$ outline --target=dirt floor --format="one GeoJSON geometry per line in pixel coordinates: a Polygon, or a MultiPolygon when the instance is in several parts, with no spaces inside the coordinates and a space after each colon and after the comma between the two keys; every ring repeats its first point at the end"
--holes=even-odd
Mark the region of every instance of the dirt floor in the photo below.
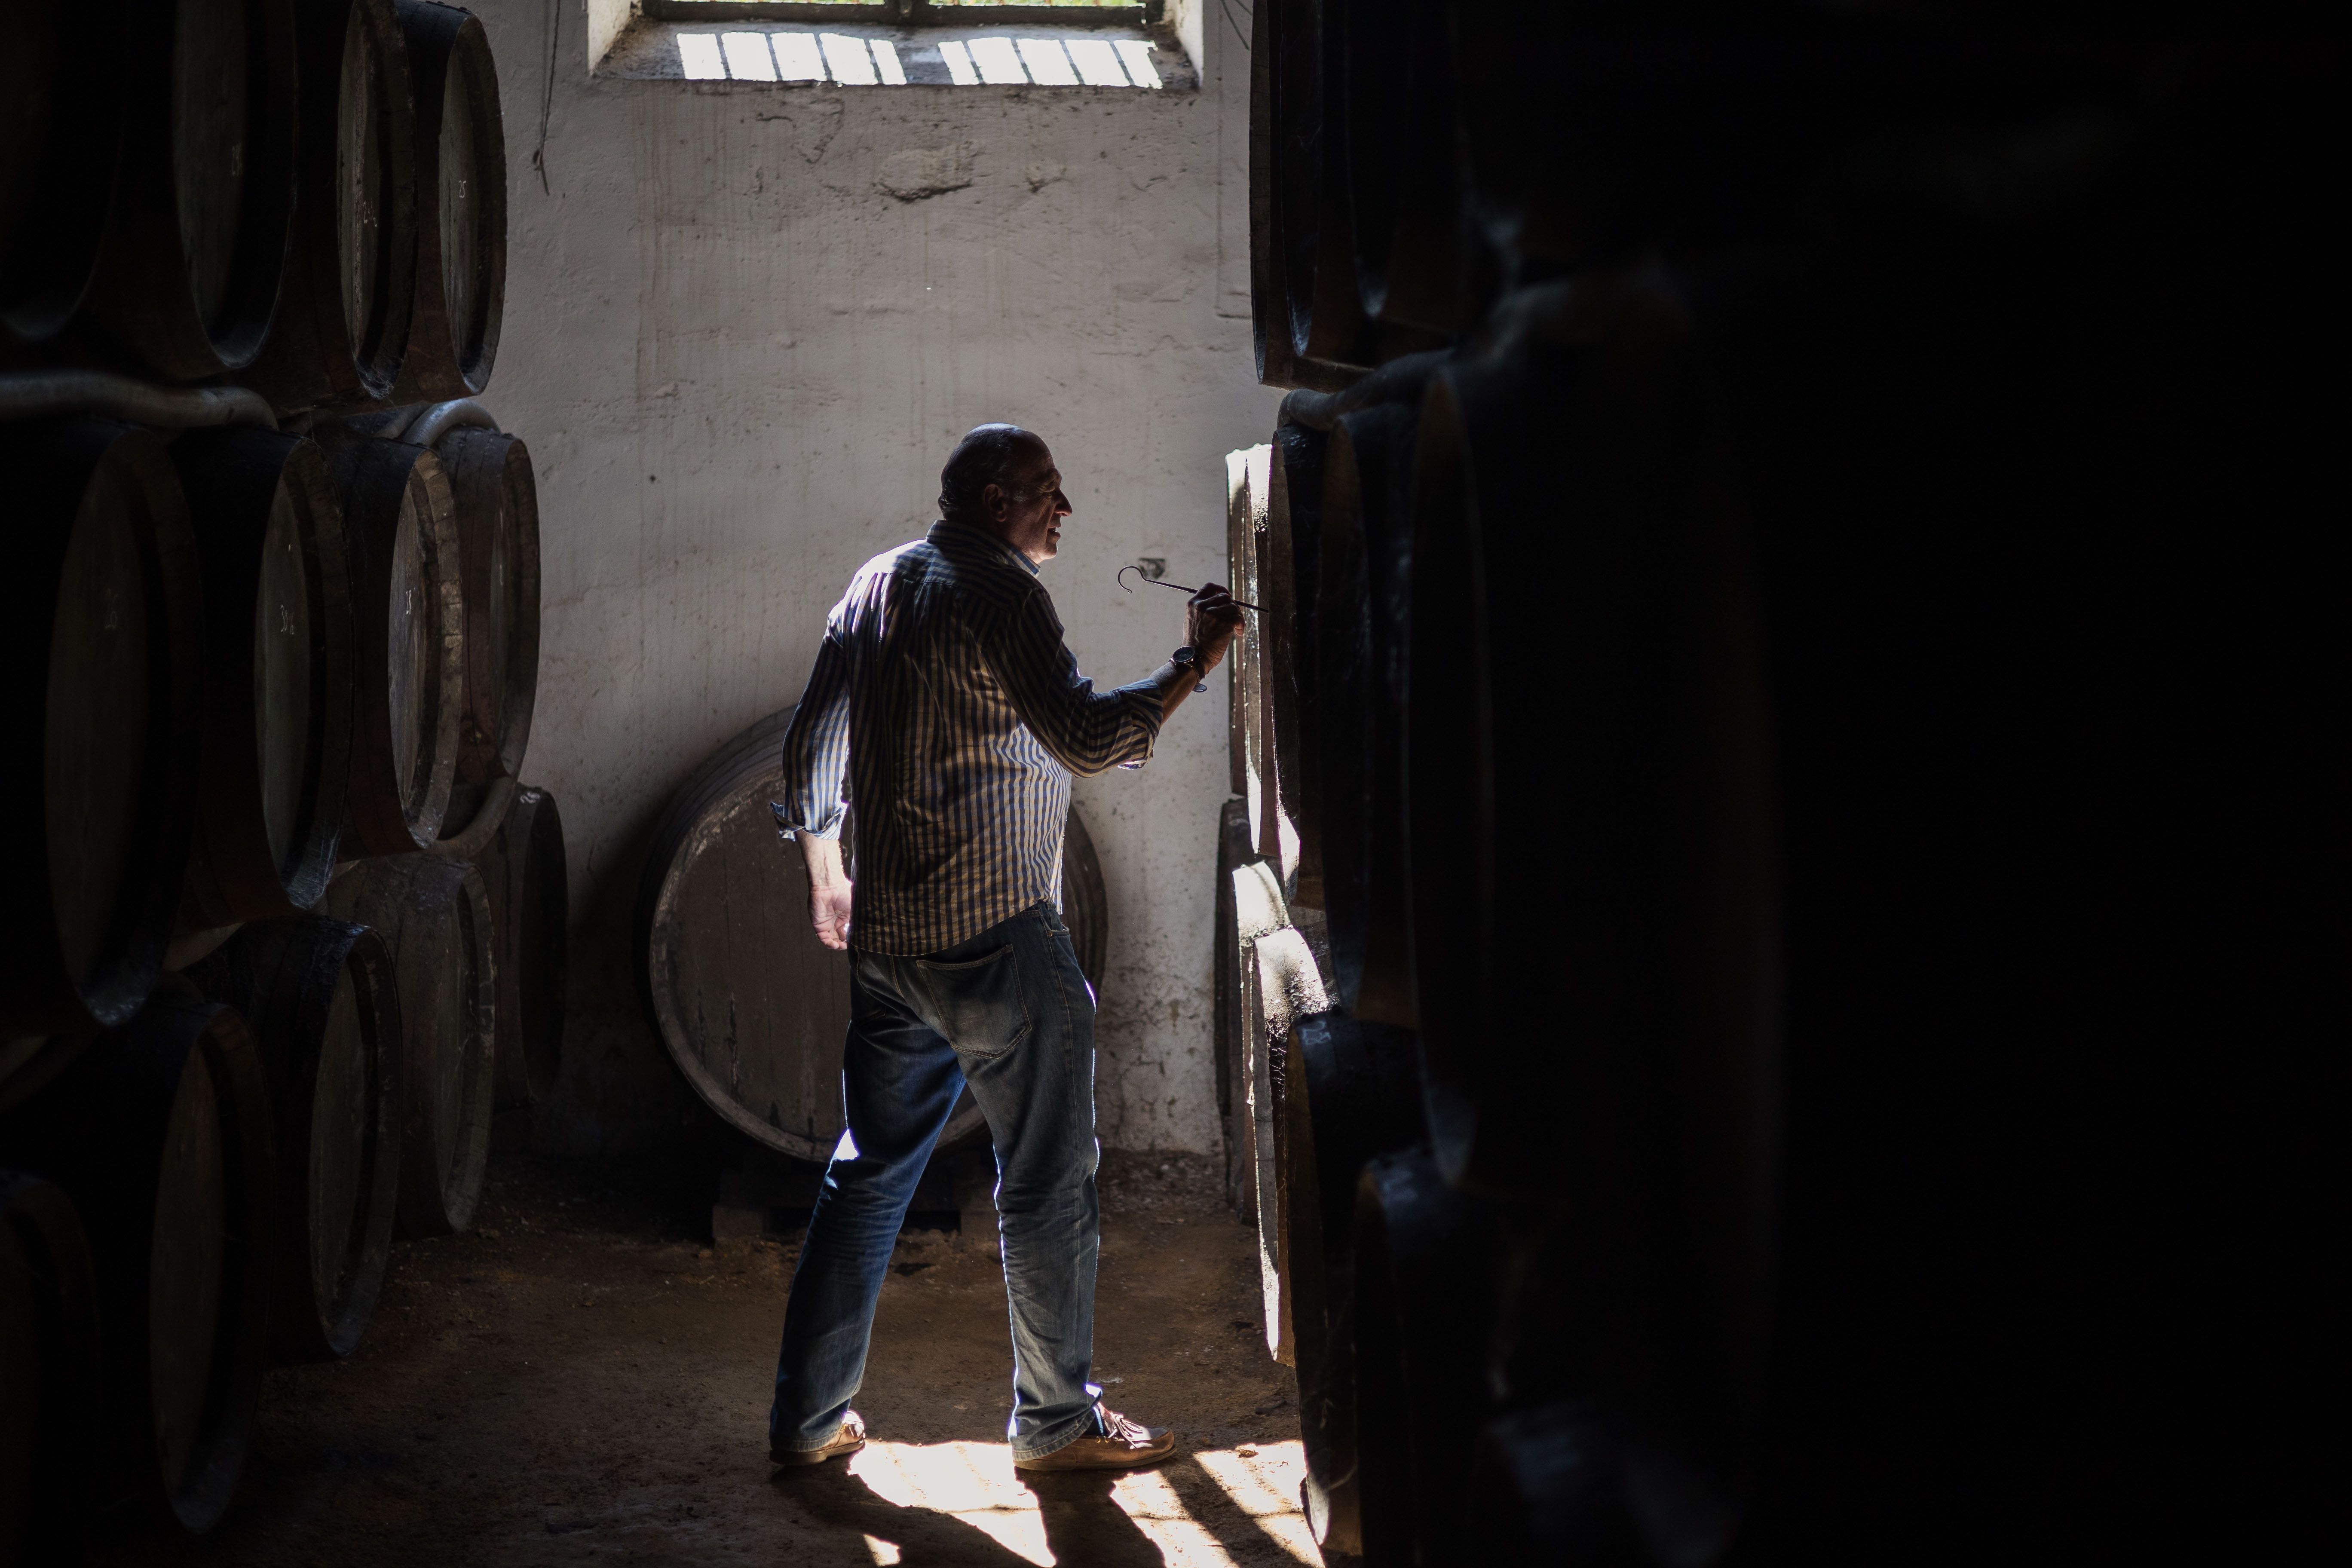
{"type": "Polygon", "coordinates": [[[1318,1563],[1297,1504],[1301,1468],[1292,1377],[1265,1354],[1252,1237],[1223,1204],[1210,1162],[1195,1157],[1107,1155],[1096,1370],[1112,1406],[1182,1434],[1181,1458],[1153,1473],[1016,1479],[1004,1441],[1011,1363],[1002,1278],[991,1246],[935,1231],[905,1235],[882,1298],[860,1409],[874,1440],[853,1459],[771,1478],[764,1420],[794,1246],[770,1239],[715,1250],[697,1237],[689,1209],[647,1199],[643,1178],[602,1178],[577,1165],[499,1158],[471,1235],[396,1246],[382,1304],[364,1342],[346,1363],[272,1373],[254,1455],[229,1521],[187,1560],[205,1564],[551,1563],[1125,1565],[1318,1563]]]}

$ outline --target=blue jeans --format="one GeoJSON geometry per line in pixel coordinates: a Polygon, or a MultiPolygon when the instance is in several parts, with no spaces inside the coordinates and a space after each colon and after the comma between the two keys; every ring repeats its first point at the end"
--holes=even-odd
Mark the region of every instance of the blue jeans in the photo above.
{"type": "Polygon", "coordinates": [[[936,1141],[968,1080],[992,1131],[998,1175],[995,1192],[1013,1348],[1013,1409],[1007,1432],[1016,1458],[1034,1458],[1097,1431],[1098,1387],[1089,1382],[1098,1238],[1094,1122],[1093,997],[1054,906],[1044,900],[961,944],[916,959],[852,950],[852,1014],[842,1071],[847,1133],[827,1167],[790,1291],[770,1423],[772,1450],[808,1450],[826,1444],[862,1383],[875,1308],[899,1227],[936,1141]]]}

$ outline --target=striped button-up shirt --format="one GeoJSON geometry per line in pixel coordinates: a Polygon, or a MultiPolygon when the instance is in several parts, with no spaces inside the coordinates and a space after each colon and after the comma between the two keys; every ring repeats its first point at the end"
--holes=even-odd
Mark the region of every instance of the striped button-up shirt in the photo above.
{"type": "Polygon", "coordinates": [[[851,944],[872,952],[917,956],[958,944],[1042,900],[1057,899],[1070,779],[1147,760],[1162,720],[1161,696],[1148,681],[1097,693],[1063,643],[1063,628],[1032,563],[989,533],[966,524],[938,521],[924,538],[875,558],[859,570],[828,618],[826,636],[782,747],[783,796],[775,812],[784,835],[840,836],[846,812],[855,862],[851,944]]]}

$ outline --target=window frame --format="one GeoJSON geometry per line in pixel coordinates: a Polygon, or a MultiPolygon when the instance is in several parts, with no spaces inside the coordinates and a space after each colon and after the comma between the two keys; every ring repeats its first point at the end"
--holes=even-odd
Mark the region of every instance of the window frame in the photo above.
{"type": "Polygon", "coordinates": [[[898,28],[1031,26],[1153,28],[1163,23],[1165,0],[1144,0],[1136,5],[1055,6],[1010,5],[939,5],[929,0],[873,0],[869,3],[814,4],[802,0],[641,0],[640,12],[646,20],[685,24],[751,21],[892,26],[898,28]]]}

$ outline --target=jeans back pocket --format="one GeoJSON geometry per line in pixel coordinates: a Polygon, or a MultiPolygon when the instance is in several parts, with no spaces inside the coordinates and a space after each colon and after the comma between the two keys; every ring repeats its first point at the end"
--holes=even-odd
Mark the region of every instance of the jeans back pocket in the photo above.
{"type": "Polygon", "coordinates": [[[929,998],[932,1023],[960,1055],[981,1058],[998,1057],[1018,1046],[1031,1032],[1032,1025],[1022,993],[1013,947],[1009,944],[978,959],[950,963],[919,958],[915,963],[929,998]]]}

